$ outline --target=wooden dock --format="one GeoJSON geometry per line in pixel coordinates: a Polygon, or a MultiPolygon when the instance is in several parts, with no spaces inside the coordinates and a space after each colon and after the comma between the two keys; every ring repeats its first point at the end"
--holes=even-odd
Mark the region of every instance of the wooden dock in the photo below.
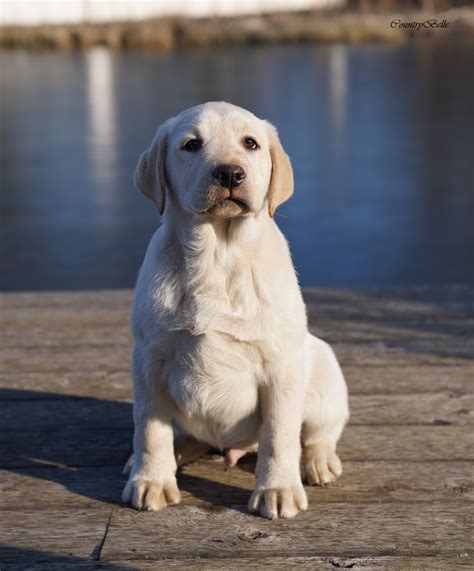
{"type": "Polygon", "coordinates": [[[0,399],[0,569],[30,570],[71,569],[207,569],[280,568],[323,569],[346,568],[383,569],[435,569],[474,568],[473,513],[474,487],[474,287],[453,287],[348,291],[305,289],[312,331],[333,344],[348,380],[352,416],[339,447],[345,474],[330,488],[307,488],[311,508],[293,520],[268,521],[247,513],[246,503],[253,486],[254,458],[244,459],[238,467],[225,472],[222,456],[211,455],[182,469],[177,480],[183,493],[183,504],[155,513],[137,512],[119,502],[124,479],[120,472],[130,450],[131,428],[130,338],[128,320],[131,291],[3,294],[0,299],[0,399]]]}

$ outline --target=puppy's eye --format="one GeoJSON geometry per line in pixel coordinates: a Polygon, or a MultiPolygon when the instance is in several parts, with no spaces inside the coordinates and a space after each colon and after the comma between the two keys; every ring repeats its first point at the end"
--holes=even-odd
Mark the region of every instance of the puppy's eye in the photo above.
{"type": "Polygon", "coordinates": [[[245,139],[244,137],[243,143],[246,148],[250,150],[256,150],[260,147],[259,146],[256,140],[250,137],[246,137],[245,139]]]}
{"type": "Polygon", "coordinates": [[[182,147],[182,149],[188,152],[195,152],[201,149],[203,144],[202,140],[198,139],[189,139],[182,147]]]}

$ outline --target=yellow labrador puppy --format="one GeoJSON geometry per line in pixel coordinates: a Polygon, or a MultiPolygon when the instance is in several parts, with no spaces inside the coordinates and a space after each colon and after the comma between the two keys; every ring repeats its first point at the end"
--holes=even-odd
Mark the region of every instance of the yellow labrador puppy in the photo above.
{"type": "Polygon", "coordinates": [[[133,310],[134,454],[123,500],[140,509],[156,510],[181,501],[176,479],[175,430],[227,452],[227,461],[233,465],[245,451],[258,449],[255,490],[249,501],[249,509],[268,518],[289,518],[308,507],[299,464],[308,483],[324,485],[336,479],[343,471],[335,448],[348,417],[347,386],[331,347],[308,332],[305,308],[286,241],[272,218],[277,207],[293,194],[293,171],[274,127],[246,110],[224,102],[210,102],[185,111],[161,125],[149,149],[140,158],[135,175],[135,186],[155,203],[164,220],[150,242],[136,286],[133,310]]]}

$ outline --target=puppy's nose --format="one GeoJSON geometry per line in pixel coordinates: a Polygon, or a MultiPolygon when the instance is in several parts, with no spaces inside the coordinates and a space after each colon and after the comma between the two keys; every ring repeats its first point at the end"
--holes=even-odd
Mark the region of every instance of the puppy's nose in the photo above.
{"type": "Polygon", "coordinates": [[[234,164],[223,164],[218,166],[214,169],[213,174],[214,178],[216,179],[220,186],[230,189],[239,186],[247,176],[244,170],[241,166],[234,164]]]}

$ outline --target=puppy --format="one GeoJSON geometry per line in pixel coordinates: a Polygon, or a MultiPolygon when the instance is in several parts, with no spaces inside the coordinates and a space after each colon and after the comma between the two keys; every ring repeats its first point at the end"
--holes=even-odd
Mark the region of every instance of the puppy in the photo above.
{"type": "Polygon", "coordinates": [[[135,174],[135,185],[155,203],[163,222],[152,238],[138,277],[132,313],[134,410],[134,453],[123,499],[139,509],[156,510],[181,501],[176,479],[177,462],[174,447],[177,432],[194,437],[201,444],[225,450],[228,462],[234,464],[245,451],[258,449],[256,487],[249,501],[249,509],[268,518],[289,518],[308,507],[302,481],[323,485],[334,481],[343,470],[335,448],[348,417],[347,386],[331,347],[308,332],[305,308],[287,244],[273,219],[276,208],[293,194],[292,168],[274,127],[246,110],[224,102],[210,102],[185,111],[161,125],[149,149],[141,155],[135,174]]]}

